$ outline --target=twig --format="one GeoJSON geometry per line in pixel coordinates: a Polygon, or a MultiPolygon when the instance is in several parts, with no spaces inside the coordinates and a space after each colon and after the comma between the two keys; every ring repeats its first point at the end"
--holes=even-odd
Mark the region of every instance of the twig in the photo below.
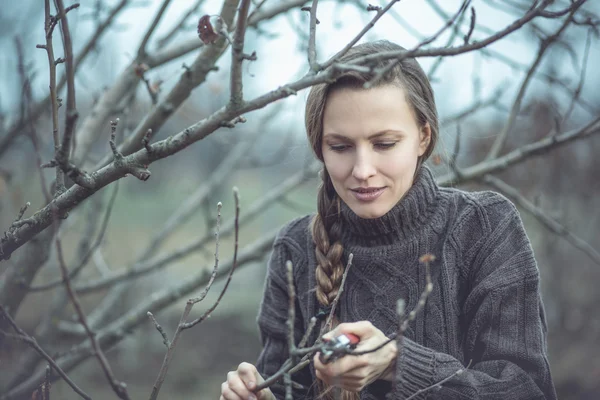
{"type": "Polygon", "coordinates": [[[475,27],[476,19],[476,15],[475,8],[471,6],[471,17],[469,30],[467,34],[464,38],[464,43],[465,45],[469,43],[470,39],[475,27]]]}
{"type": "Polygon", "coordinates": [[[586,74],[592,38],[593,30],[591,27],[588,31],[582,63],[580,78],[577,87],[571,100],[570,104],[561,121],[559,126],[562,126],[570,117],[575,105],[579,98],[581,94],[586,76],[586,74]]]}
{"type": "Polygon", "coordinates": [[[425,388],[419,390],[407,398],[406,400],[410,400],[414,399],[418,396],[431,389],[438,387],[440,387],[445,383],[455,377],[462,374],[465,370],[469,368],[472,362],[472,360],[470,360],[467,366],[463,368],[457,370],[457,371],[435,384],[425,388]]]}
{"type": "MultiPolygon", "coordinates": [[[[147,165],[141,165],[137,163],[131,163],[126,161],[122,153],[119,151],[115,142],[116,138],[116,132],[119,121],[119,117],[115,120],[110,122],[111,126],[111,133],[109,143],[113,156],[114,161],[113,161],[117,168],[121,168],[125,169],[127,173],[129,173],[137,178],[142,181],[148,180],[152,173],[147,169],[147,165]]],[[[145,136],[145,138],[148,134],[148,131],[145,136]]]]}
{"type": "MultiPolygon", "coordinates": [[[[120,271],[115,273],[111,276],[88,282],[76,288],[76,292],[80,294],[88,293],[106,288],[118,282],[134,278],[149,273],[187,256],[191,253],[204,247],[211,239],[213,235],[208,235],[170,253],[159,256],[154,259],[139,263],[132,268],[124,268],[120,271]]],[[[275,202],[279,198],[303,183],[316,174],[319,167],[315,162],[308,171],[300,171],[290,177],[270,191],[264,194],[261,198],[250,205],[247,210],[240,218],[239,223],[240,225],[248,223],[266,210],[266,206],[275,202]]],[[[227,234],[235,230],[235,219],[226,224],[221,230],[221,234],[227,234]]]]}
{"type": "Polygon", "coordinates": [[[401,0],[391,0],[384,8],[378,7],[369,9],[369,6],[366,11],[377,11],[377,13],[367,25],[362,29],[360,33],[355,36],[345,47],[324,63],[318,67],[321,69],[326,69],[332,65],[350,50],[369,30],[373,28],[376,22],[385,14],[390,10],[394,4],[401,0]]]}
{"type": "Polygon", "coordinates": [[[65,172],[72,171],[68,168],[71,149],[71,144],[76,121],[79,115],[76,107],[75,88],[75,72],[73,62],[72,42],[66,13],[75,7],[79,7],[79,4],[75,4],[66,10],[64,6],[63,0],[54,0],[59,12],[58,17],[60,19],[61,29],[63,40],[63,46],[65,50],[66,77],[67,79],[67,106],[65,118],[65,126],[61,145],[56,155],[56,160],[65,172]]]}
{"type": "MultiPolygon", "coordinates": [[[[0,305],[0,311],[12,327],[18,334],[18,335],[8,337],[14,337],[27,343],[42,357],[46,360],[71,388],[84,399],[91,400],[91,397],[88,395],[75,384],[49,355],[41,348],[34,337],[28,335],[21,329],[19,327],[2,305],[0,305]]],[[[0,336],[6,333],[0,332],[0,336]]]]}
{"type": "MultiPolygon", "coordinates": [[[[456,37],[460,35],[461,32],[460,27],[464,18],[465,14],[466,13],[462,13],[458,18],[456,22],[452,27],[452,32],[444,46],[449,48],[453,44],[456,37]]],[[[433,81],[436,72],[439,67],[445,58],[440,56],[436,58],[436,59],[432,66],[427,73],[428,78],[431,81],[433,81]]],[[[463,44],[468,44],[467,42],[463,44]]]]}
{"type": "Polygon", "coordinates": [[[150,144],[149,143],[153,133],[152,129],[148,129],[142,140],[144,147],[148,153],[149,155],[152,151],[152,149],[150,144]]]}
{"type": "MultiPolygon", "coordinates": [[[[45,49],[47,54],[49,70],[49,83],[51,110],[53,132],[53,136],[55,152],[55,159],[57,159],[60,148],[58,113],[59,104],[58,103],[56,83],[56,65],[54,55],[52,33],[53,35],[54,24],[50,9],[50,0],[45,0],[45,45],[39,45],[35,47],[45,49]]],[[[56,182],[57,194],[65,190],[64,183],[64,176],[62,171],[57,165],[56,172],[56,182]]]]}
{"type": "Polygon", "coordinates": [[[235,207],[235,217],[234,240],[234,250],[232,266],[229,273],[227,280],[219,296],[211,308],[208,309],[202,316],[195,320],[191,322],[183,324],[182,329],[188,329],[208,318],[211,314],[216,308],[223,297],[231,281],[234,272],[237,266],[238,247],[239,247],[238,241],[239,235],[239,214],[240,210],[239,201],[239,194],[238,190],[235,186],[233,192],[234,193],[235,207]]]}
{"type": "Polygon", "coordinates": [[[345,286],[345,282],[353,260],[353,253],[349,253],[348,259],[346,267],[343,274],[341,283],[338,291],[332,303],[330,312],[327,318],[325,325],[325,329],[329,332],[332,328],[332,322],[335,315],[336,309],[338,303],[345,286]]]}
{"type": "Polygon", "coordinates": [[[305,346],[313,331],[317,321],[316,317],[312,316],[310,320],[307,328],[302,339],[301,340],[298,346],[298,348],[302,348],[305,346]]]}
{"type": "MultiPolygon", "coordinates": [[[[234,197],[236,205],[236,227],[234,249],[234,253],[232,265],[227,281],[218,298],[210,309],[204,313],[201,317],[191,322],[186,321],[194,305],[203,300],[207,294],[214,281],[218,268],[219,260],[218,256],[219,244],[219,232],[221,203],[218,204],[217,228],[215,234],[216,241],[215,252],[215,262],[211,276],[205,289],[199,297],[188,300],[173,338],[167,347],[167,353],[166,353],[158,376],[153,387],[150,400],[156,399],[166,376],[174,351],[182,332],[186,329],[189,329],[203,321],[215,310],[227,289],[234,271],[237,264],[238,240],[238,235],[239,227],[237,223],[239,216],[239,197],[237,188],[234,188],[234,197]]],[[[159,324],[155,323],[158,329],[159,324]]],[[[163,339],[167,340],[164,334],[163,339]]]]}
{"type": "Polygon", "coordinates": [[[232,58],[230,83],[231,87],[230,92],[230,101],[228,106],[235,109],[239,107],[243,102],[243,90],[242,65],[245,58],[243,51],[244,51],[244,42],[247,25],[248,12],[250,4],[250,0],[241,0],[237,21],[236,29],[232,47],[232,58]]]}
{"type": "Polygon", "coordinates": [[[163,2],[152,22],[149,26],[139,46],[137,53],[137,59],[140,60],[144,59],[146,56],[146,48],[150,38],[156,29],[160,21],[171,1],[172,0],[163,0],[163,2]]]}
{"type": "Polygon", "coordinates": [[[318,0],[312,0],[312,4],[310,8],[309,36],[308,53],[308,60],[309,66],[311,71],[315,73],[319,70],[319,66],[317,61],[316,42],[316,26],[318,22],[317,17],[317,12],[318,0]]]}
{"type": "Polygon", "coordinates": [[[525,78],[522,83],[511,108],[508,120],[501,131],[496,138],[485,159],[490,160],[496,158],[500,153],[506,141],[508,136],[515,124],[525,93],[534,73],[541,62],[544,54],[551,44],[555,42],[572,21],[572,17],[577,10],[583,3],[574,4],[570,15],[554,34],[542,40],[536,58],[527,73],[525,78]]]}
{"type": "MultiPolygon", "coordinates": [[[[397,301],[396,313],[397,313],[399,323],[398,324],[398,330],[395,336],[396,336],[397,355],[396,360],[396,370],[402,368],[400,356],[402,352],[403,342],[403,333],[402,327],[405,314],[405,307],[406,305],[404,299],[399,298],[397,301]]],[[[393,388],[392,392],[397,392],[398,383],[398,379],[393,379],[393,388]]]]}
{"type": "Polygon", "coordinates": [[[147,313],[148,316],[154,324],[156,328],[161,335],[163,339],[163,342],[167,348],[168,350],[171,344],[171,343],[168,338],[166,333],[162,327],[158,322],[154,316],[149,310],[147,313]]]}
{"type": "Polygon", "coordinates": [[[484,176],[485,174],[499,172],[519,163],[529,159],[533,156],[544,154],[551,150],[568,143],[585,138],[591,135],[600,133],[600,117],[597,117],[585,126],[559,135],[557,134],[523,146],[501,157],[488,161],[484,161],[470,167],[461,169],[462,175],[460,178],[453,173],[442,176],[437,179],[438,184],[443,186],[451,184],[457,184],[475,180],[484,176]]]}
{"type": "MultiPolygon", "coordinates": [[[[205,284],[209,275],[206,270],[201,270],[174,286],[159,290],[123,315],[111,322],[105,323],[97,333],[98,338],[104,348],[112,347],[128,336],[135,327],[148,320],[147,311],[151,309],[157,312],[172,304],[180,298],[194,291],[201,285],[205,284]]],[[[241,266],[264,258],[265,254],[270,250],[279,229],[275,229],[262,236],[243,249],[238,256],[238,265],[241,266]]],[[[74,368],[87,358],[94,355],[94,350],[88,341],[76,346],[66,355],[56,362],[66,370],[74,368]]],[[[1,396],[2,399],[23,396],[27,393],[31,393],[43,377],[41,373],[34,373],[18,386],[1,396]]],[[[223,266],[226,270],[231,266],[232,261],[228,260],[223,266]]],[[[217,278],[224,275],[220,274],[217,278]]]]}
{"type": "MultiPolygon", "coordinates": [[[[332,67],[315,76],[306,76],[294,82],[249,101],[244,102],[244,106],[234,112],[224,107],[195,125],[192,130],[187,129],[161,143],[153,145],[161,151],[153,151],[152,156],[142,156],[137,152],[131,159],[143,159],[149,163],[168,156],[175,153],[210,134],[220,127],[220,122],[263,107],[279,99],[285,98],[302,89],[331,80],[336,74],[332,67]]],[[[388,51],[377,54],[357,58],[352,64],[363,65],[379,60],[397,59],[407,57],[419,57],[461,54],[482,48],[513,32],[538,15],[542,7],[546,6],[549,0],[543,0],[540,5],[494,35],[468,45],[448,49],[442,48],[423,49],[412,52],[408,51],[388,51]]],[[[13,251],[21,246],[37,233],[49,226],[50,222],[47,218],[50,212],[50,208],[46,207],[37,212],[39,216],[36,222],[20,229],[18,237],[7,240],[2,240],[3,252],[2,259],[9,257],[13,251]]],[[[59,207],[62,212],[69,210],[92,194],[75,191],[62,198],[59,207]]],[[[103,182],[109,183],[121,177],[121,170],[108,168],[96,173],[102,178],[103,182]]],[[[141,139],[146,132],[147,128],[142,131],[141,136],[136,139],[137,132],[131,139],[135,139],[136,146],[141,146],[141,139]]],[[[584,0],[577,0],[573,6],[582,4],[584,0]]]]}
{"type": "Polygon", "coordinates": [[[87,322],[87,319],[76,295],[71,286],[70,280],[68,276],[68,271],[64,260],[61,241],[59,237],[57,236],[55,241],[58,259],[62,275],[67,293],[73,305],[78,316],[79,321],[84,328],[91,342],[96,356],[103,370],[105,376],[114,392],[121,400],[129,400],[130,398],[127,392],[125,384],[116,380],[113,375],[111,368],[101,348],[96,335],[91,329],[87,322]]]}
{"type": "MultiPolygon", "coordinates": [[[[455,22],[464,12],[472,0],[464,0],[461,6],[454,16],[447,21],[439,30],[430,37],[422,41],[408,52],[414,52],[427,45],[433,42],[455,22]]],[[[367,82],[363,85],[367,89],[372,87],[375,85],[395,67],[402,59],[403,58],[392,60],[384,67],[380,68],[378,72],[367,82]]]]}
{"type": "Polygon", "coordinates": [[[416,316],[424,307],[427,299],[433,288],[433,285],[431,281],[430,266],[431,262],[435,261],[436,257],[431,254],[425,254],[419,258],[419,262],[425,265],[425,269],[426,285],[423,291],[415,308],[409,313],[407,318],[402,322],[401,329],[401,333],[405,332],[408,327],[408,324],[414,320],[416,316]]]}
{"type": "MultiPolygon", "coordinates": [[[[293,268],[292,262],[289,259],[286,263],[288,294],[288,315],[287,319],[288,337],[288,352],[291,364],[296,364],[296,356],[294,352],[296,348],[294,340],[295,322],[295,310],[296,294],[294,285],[293,268]]],[[[293,400],[292,393],[292,381],[289,372],[284,373],[284,382],[286,394],[285,396],[285,400],[293,400]]]]}
{"type": "MultiPolygon", "coordinates": [[[[96,239],[81,259],[78,265],[70,270],[68,276],[70,280],[74,279],[87,264],[94,253],[102,243],[112,212],[116,199],[119,187],[119,181],[117,181],[105,212],[100,230],[96,239]]],[[[37,286],[31,286],[27,289],[32,292],[47,290],[56,287],[65,283],[64,279],[58,279],[58,280],[37,286]]]]}
{"type": "MultiPolygon", "coordinates": [[[[333,304],[338,304],[352,261],[354,255],[350,254],[348,259],[348,263],[343,275],[340,287],[332,304],[332,308],[329,315],[326,323],[322,324],[317,340],[313,346],[306,348],[303,347],[310,336],[316,323],[316,318],[312,317],[307,330],[301,342],[302,344],[297,348],[293,346],[289,348],[290,357],[285,361],[277,372],[268,378],[261,384],[256,387],[254,391],[255,393],[267,387],[271,386],[287,373],[292,374],[306,367],[311,362],[310,356],[318,351],[322,351],[323,345],[321,337],[326,332],[335,312],[335,308],[333,304]],[[296,362],[296,356],[303,356],[299,362],[296,362]]],[[[295,295],[290,290],[288,282],[288,297],[295,295]]],[[[294,340],[288,336],[288,342],[294,340]]],[[[289,311],[288,312],[288,324],[289,322],[289,311]]],[[[292,311],[293,316],[296,311],[292,311]]],[[[292,291],[295,289],[291,288],[292,291]]]]}
{"type": "Polygon", "coordinates": [[[176,33],[184,27],[184,25],[188,18],[197,13],[204,0],[197,0],[195,4],[188,9],[182,16],[177,24],[175,24],[171,30],[161,38],[157,40],[157,48],[163,48],[176,34],[176,33]]]}

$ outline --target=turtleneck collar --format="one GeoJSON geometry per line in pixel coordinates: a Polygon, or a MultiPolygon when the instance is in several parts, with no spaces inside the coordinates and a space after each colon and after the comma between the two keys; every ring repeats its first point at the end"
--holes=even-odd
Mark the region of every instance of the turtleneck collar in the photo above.
{"type": "Polygon", "coordinates": [[[402,199],[389,211],[381,217],[372,219],[364,219],[356,215],[345,203],[341,201],[342,239],[343,244],[355,244],[365,246],[392,244],[399,241],[403,241],[410,237],[421,226],[426,222],[433,212],[437,203],[439,189],[429,168],[422,165],[412,185],[402,199]]]}

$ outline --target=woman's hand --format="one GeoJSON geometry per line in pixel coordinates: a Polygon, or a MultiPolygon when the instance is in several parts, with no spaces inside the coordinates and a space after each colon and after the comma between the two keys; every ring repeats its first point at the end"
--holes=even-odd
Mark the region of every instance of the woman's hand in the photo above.
{"type": "MultiPolygon", "coordinates": [[[[395,372],[395,361],[397,353],[396,341],[393,341],[377,351],[358,356],[346,355],[330,363],[324,364],[319,361],[320,352],[314,356],[314,364],[317,378],[322,380],[326,383],[347,390],[356,392],[360,391],[366,386],[378,379],[392,380],[395,372]]],[[[342,323],[333,330],[324,335],[324,339],[331,339],[345,333],[351,333],[359,337],[360,341],[355,351],[362,351],[375,348],[389,339],[368,321],[361,321],[353,323],[342,323]]]]}
{"type": "Polygon", "coordinates": [[[227,375],[227,381],[221,384],[221,395],[219,400],[276,400],[273,394],[267,387],[257,393],[253,393],[254,388],[259,384],[265,381],[264,380],[257,370],[255,366],[249,363],[243,362],[238,367],[236,371],[230,371],[227,375]]]}

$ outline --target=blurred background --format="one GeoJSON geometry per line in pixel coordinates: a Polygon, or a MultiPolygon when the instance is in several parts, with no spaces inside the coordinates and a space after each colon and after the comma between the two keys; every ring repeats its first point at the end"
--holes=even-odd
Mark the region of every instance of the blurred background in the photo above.
{"type": "MultiPolygon", "coordinates": [[[[86,312],[97,321],[97,330],[110,325],[166,288],[177,287],[202,270],[212,268],[217,202],[223,202],[223,225],[234,218],[233,186],[239,187],[242,214],[251,214],[240,227],[240,249],[290,220],[315,211],[317,184],[313,157],[307,145],[303,123],[306,91],[246,115],[248,121],[231,129],[224,128],[176,154],[150,165],[152,176],[146,183],[129,176],[103,189],[75,209],[59,228],[69,266],[76,264],[95,237],[102,239],[76,283],[89,282],[187,248],[185,254],[137,279],[80,295],[86,312]]],[[[526,210],[520,209],[540,267],[549,333],[549,358],[560,399],[597,399],[600,395],[600,290],[600,265],[589,255],[600,250],[600,182],[600,136],[592,135],[537,156],[495,174],[569,232],[555,233],[526,210]],[[587,254],[564,239],[574,235],[591,249],[587,254]]],[[[440,59],[434,57],[418,59],[432,81],[442,123],[441,142],[429,163],[438,177],[451,173],[448,163],[460,131],[461,145],[457,165],[464,168],[483,161],[496,136],[506,124],[520,89],[539,53],[541,39],[555,32],[564,20],[537,20],[481,51],[440,59]]],[[[169,4],[147,47],[149,55],[197,41],[196,28],[199,16],[219,14],[222,1],[111,1],[86,1],[68,15],[75,55],[79,54],[114,9],[121,8],[76,71],[79,128],[136,58],[138,46],[161,6],[169,4]]],[[[26,0],[3,5],[0,22],[0,227],[8,228],[25,202],[31,202],[26,217],[45,206],[32,142],[26,133],[7,140],[10,128],[23,114],[24,75],[28,77],[34,104],[48,96],[48,55],[34,46],[44,43],[44,6],[40,1],[26,0]]],[[[261,348],[255,320],[262,293],[268,252],[262,252],[254,261],[240,265],[225,296],[209,320],[183,333],[161,392],[163,399],[217,399],[227,372],[243,361],[254,362],[261,348]]],[[[595,67],[600,61],[597,33],[585,23],[570,25],[546,51],[533,72],[502,155],[553,133],[578,130],[600,116],[600,77],[595,67]]],[[[258,60],[243,64],[245,98],[249,100],[306,74],[309,14],[297,6],[248,29],[245,51],[256,51],[258,60]]],[[[123,140],[166,96],[200,52],[197,48],[145,72],[143,81],[121,99],[103,122],[103,132],[94,140],[86,162],[92,166],[108,153],[109,120],[120,117],[117,140],[123,140]]],[[[63,287],[27,294],[16,316],[17,323],[51,353],[58,356],[83,340],[73,309],[65,303],[63,287]]],[[[166,351],[161,337],[150,320],[145,320],[106,353],[116,378],[127,383],[132,399],[149,396],[166,351]]],[[[395,5],[363,39],[386,38],[409,49],[439,30],[460,5],[459,1],[405,0],[395,5]]],[[[177,133],[221,108],[228,101],[230,54],[227,50],[203,83],[193,91],[154,135],[153,142],[177,133]]],[[[365,11],[367,1],[320,1],[317,35],[318,60],[326,60],[353,38],[374,15],[365,11]]],[[[476,24],[472,39],[479,40],[507,26],[528,8],[525,1],[475,0],[476,24]]],[[[29,350],[21,343],[6,340],[0,348],[0,394],[19,377],[30,376],[44,365],[22,362],[29,350]]],[[[95,359],[89,358],[69,372],[69,377],[96,399],[116,398],[95,359]]],[[[188,297],[196,296],[204,286],[200,285],[190,294],[182,294],[153,312],[170,337],[174,332],[188,297]]],[[[54,154],[48,105],[35,119],[42,162],[48,162],[54,154]]],[[[54,281],[61,276],[52,246],[33,282],[34,286],[54,281]]],[[[460,31],[447,30],[431,46],[460,45],[470,23],[469,13],[457,21],[460,31]]],[[[7,282],[9,269],[18,269],[27,249],[24,245],[10,260],[0,262],[0,287],[7,282]]],[[[191,314],[198,317],[214,302],[224,282],[221,278],[191,314]]],[[[600,3],[589,0],[582,8],[582,20],[599,21],[600,3]]],[[[229,260],[233,253],[232,234],[223,234],[220,240],[221,260],[229,260]]],[[[62,381],[52,387],[53,398],[74,399],[78,396],[62,381]]],[[[254,1],[253,6],[268,10],[289,3],[282,0],[254,1]]],[[[459,187],[469,190],[491,189],[483,183],[474,180],[459,187]]],[[[55,56],[64,56],[58,28],[54,36],[55,56]]],[[[386,5],[385,1],[372,0],[371,4],[386,5]]],[[[65,69],[63,63],[58,68],[59,78],[65,69]]],[[[556,1],[558,8],[570,2],[556,1]]],[[[49,182],[53,171],[45,170],[49,182]]]]}

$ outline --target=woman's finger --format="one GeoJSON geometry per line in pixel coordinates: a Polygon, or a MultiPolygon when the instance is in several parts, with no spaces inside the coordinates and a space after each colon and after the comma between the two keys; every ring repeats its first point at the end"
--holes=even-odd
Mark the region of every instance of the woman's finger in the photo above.
{"type": "Polygon", "coordinates": [[[257,370],[255,366],[246,362],[242,362],[238,367],[237,371],[241,379],[249,390],[253,390],[256,386],[256,385],[261,383],[265,380],[260,375],[257,370]]]}
{"type": "Polygon", "coordinates": [[[227,376],[227,380],[228,388],[234,393],[241,399],[245,400],[249,399],[251,395],[254,395],[249,391],[244,382],[240,377],[237,371],[230,371],[227,376]]]}
{"type": "Polygon", "coordinates": [[[330,377],[342,376],[348,374],[365,367],[368,365],[368,361],[365,357],[359,356],[344,356],[330,363],[324,364],[320,361],[319,354],[318,352],[314,357],[313,361],[315,369],[330,377]]]}
{"type": "Polygon", "coordinates": [[[228,381],[225,382],[221,384],[221,398],[224,400],[242,400],[230,387],[228,381]]]}

